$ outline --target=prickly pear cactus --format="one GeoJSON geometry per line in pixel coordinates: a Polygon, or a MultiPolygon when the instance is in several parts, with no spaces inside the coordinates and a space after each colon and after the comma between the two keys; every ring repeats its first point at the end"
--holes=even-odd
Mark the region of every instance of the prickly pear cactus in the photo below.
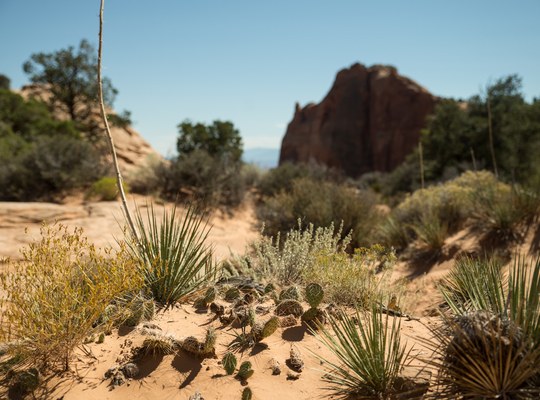
{"type": "Polygon", "coordinates": [[[272,283],[268,283],[265,287],[264,289],[264,293],[267,294],[276,290],[275,285],[272,283]]]}
{"type": "Polygon", "coordinates": [[[301,296],[300,295],[300,290],[295,286],[291,286],[286,289],[285,289],[280,293],[279,298],[281,301],[290,299],[299,301],[301,296]]]}
{"type": "Polygon", "coordinates": [[[209,287],[211,288],[208,288],[204,296],[204,300],[206,304],[209,304],[216,300],[216,289],[213,287],[209,287]]]}
{"type": "Polygon", "coordinates": [[[302,321],[307,325],[313,329],[317,329],[321,325],[326,324],[326,316],[325,312],[320,309],[316,308],[309,308],[302,316],[302,321]]]}
{"type": "Polygon", "coordinates": [[[252,329],[251,334],[255,342],[259,342],[264,339],[272,335],[277,329],[280,325],[279,317],[274,316],[264,323],[259,322],[254,325],[252,329]]]}
{"type": "Polygon", "coordinates": [[[214,328],[209,328],[206,333],[205,341],[203,347],[203,354],[206,355],[215,353],[215,349],[216,339],[217,336],[214,328]]]}
{"type": "Polygon", "coordinates": [[[285,316],[291,314],[299,318],[304,312],[302,305],[296,300],[289,299],[283,301],[279,303],[275,310],[275,314],[279,316],[285,316]]]}
{"type": "Polygon", "coordinates": [[[224,356],[222,360],[222,364],[225,370],[228,375],[232,375],[234,372],[236,368],[237,363],[237,359],[235,355],[231,352],[227,352],[224,356]]]}
{"type": "Polygon", "coordinates": [[[190,337],[185,338],[182,343],[181,348],[185,351],[192,354],[199,355],[203,352],[204,344],[199,341],[198,339],[193,336],[188,336],[190,337]]]}
{"type": "Polygon", "coordinates": [[[238,374],[237,374],[239,378],[243,381],[245,381],[253,375],[254,371],[252,368],[252,365],[250,361],[244,361],[240,366],[238,374]]]}
{"type": "Polygon", "coordinates": [[[144,314],[144,298],[138,294],[131,302],[127,311],[127,316],[124,321],[124,325],[130,327],[135,327],[140,323],[143,318],[144,314]]]}
{"type": "Polygon", "coordinates": [[[321,285],[320,285],[316,283],[311,283],[309,284],[308,284],[305,290],[306,299],[309,304],[312,308],[317,308],[320,304],[324,296],[324,291],[321,285]]]}
{"type": "Polygon", "coordinates": [[[278,328],[280,326],[280,322],[278,317],[277,316],[273,316],[265,323],[262,332],[262,337],[263,339],[268,337],[272,335],[278,328]]]}
{"type": "Polygon", "coordinates": [[[225,300],[229,301],[233,301],[240,297],[240,292],[238,288],[232,287],[225,292],[225,300]]]}
{"type": "Polygon", "coordinates": [[[242,400],[251,400],[252,398],[252,391],[249,387],[245,387],[242,393],[242,400]]]}

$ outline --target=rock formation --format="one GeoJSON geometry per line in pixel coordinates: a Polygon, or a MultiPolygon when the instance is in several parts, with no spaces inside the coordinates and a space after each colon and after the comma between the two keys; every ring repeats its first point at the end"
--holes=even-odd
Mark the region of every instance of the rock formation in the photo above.
{"type": "Polygon", "coordinates": [[[348,176],[357,177],[364,173],[372,171],[390,171],[402,163],[407,155],[417,146],[421,129],[425,127],[427,116],[433,112],[436,98],[412,80],[399,75],[394,67],[376,65],[368,68],[360,64],[356,64],[339,72],[333,86],[325,98],[318,104],[309,104],[302,108],[297,104],[293,119],[289,124],[282,142],[280,157],[280,164],[287,162],[297,163],[314,161],[320,164],[340,169],[348,176]]]}
{"type": "MultiPolygon", "coordinates": [[[[130,125],[123,127],[110,125],[111,132],[114,142],[120,167],[123,172],[130,172],[139,168],[143,168],[152,159],[162,159],[162,156],[135,130],[130,125]]],[[[33,97],[46,102],[49,98],[50,94],[44,85],[34,84],[23,86],[19,93],[25,98],[33,97]]],[[[96,109],[93,110],[91,118],[101,125],[101,116],[96,103],[96,109]]],[[[59,110],[54,110],[55,117],[62,120],[69,118],[66,113],[59,110]]],[[[101,145],[106,145],[104,140],[101,145]]],[[[107,112],[114,112],[112,109],[107,112]]],[[[105,135],[105,129],[102,134],[105,135]]],[[[109,156],[107,151],[107,158],[109,156]]]]}

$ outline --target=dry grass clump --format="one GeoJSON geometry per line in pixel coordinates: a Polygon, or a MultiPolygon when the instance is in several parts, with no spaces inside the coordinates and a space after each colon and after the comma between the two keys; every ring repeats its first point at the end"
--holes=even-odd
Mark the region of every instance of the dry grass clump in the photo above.
{"type": "Polygon", "coordinates": [[[0,306],[3,311],[0,322],[0,341],[10,343],[9,352],[20,356],[22,360],[41,369],[45,367],[61,367],[66,369],[74,349],[81,344],[87,336],[100,327],[95,325],[111,301],[129,291],[136,290],[142,283],[133,261],[122,246],[117,252],[109,248],[97,249],[83,237],[81,228],[70,231],[65,225],[42,226],[40,240],[31,244],[22,252],[23,260],[15,266],[15,271],[1,276],[0,288],[3,295],[0,306]]]}

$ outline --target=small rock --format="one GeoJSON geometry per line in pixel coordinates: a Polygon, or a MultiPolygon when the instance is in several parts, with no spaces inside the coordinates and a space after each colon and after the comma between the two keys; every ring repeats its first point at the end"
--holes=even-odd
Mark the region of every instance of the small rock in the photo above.
{"type": "Polygon", "coordinates": [[[291,371],[288,371],[287,374],[287,380],[298,380],[300,377],[300,373],[296,373],[291,371]]]}
{"type": "Polygon", "coordinates": [[[107,379],[113,376],[119,369],[120,368],[119,365],[115,365],[111,367],[105,372],[104,377],[105,378],[107,379]]]}
{"type": "Polygon", "coordinates": [[[286,360],[287,366],[293,370],[294,371],[298,372],[302,372],[304,365],[304,363],[297,349],[293,346],[291,346],[290,353],[290,358],[286,360]]]}
{"type": "Polygon", "coordinates": [[[111,382],[111,386],[114,387],[120,386],[126,383],[126,378],[123,372],[119,370],[112,376],[111,382]]]}
{"type": "Polygon", "coordinates": [[[135,378],[139,373],[139,369],[137,365],[133,363],[126,363],[121,369],[121,370],[127,378],[135,378]]]}
{"type": "Polygon", "coordinates": [[[189,397],[189,400],[204,400],[204,397],[202,396],[200,392],[196,391],[194,394],[189,397]]]}
{"type": "Polygon", "coordinates": [[[273,357],[270,361],[270,367],[272,371],[272,375],[280,375],[281,373],[281,368],[280,364],[278,360],[274,358],[273,357]]]}

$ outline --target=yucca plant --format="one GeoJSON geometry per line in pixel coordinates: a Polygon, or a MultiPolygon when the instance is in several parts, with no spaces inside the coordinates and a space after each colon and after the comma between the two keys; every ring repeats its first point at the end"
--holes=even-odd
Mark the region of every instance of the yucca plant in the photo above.
{"type": "Polygon", "coordinates": [[[439,344],[434,348],[435,356],[428,362],[438,370],[437,387],[434,394],[436,398],[493,399],[532,399],[540,397],[540,387],[533,381],[539,376],[540,348],[529,339],[513,321],[487,311],[474,311],[446,321],[445,328],[435,330],[434,335],[439,344]]]}
{"type": "Polygon", "coordinates": [[[341,310],[336,317],[330,315],[328,320],[330,328],[320,325],[318,331],[313,331],[316,337],[338,360],[331,359],[314,353],[328,368],[322,379],[328,384],[327,389],[344,398],[351,396],[355,398],[388,398],[397,392],[397,380],[403,366],[408,363],[410,349],[406,350],[406,345],[402,343],[400,335],[400,322],[398,318],[387,316],[383,317],[378,306],[373,305],[370,313],[363,313],[357,308],[354,316],[350,316],[341,310]]]}
{"type": "Polygon", "coordinates": [[[433,330],[435,357],[430,363],[440,370],[438,394],[447,397],[461,396],[465,398],[538,398],[540,393],[540,300],[538,295],[540,288],[540,260],[530,263],[518,258],[506,278],[501,272],[500,264],[492,260],[481,260],[463,259],[458,262],[455,269],[442,285],[442,293],[456,317],[446,316],[443,326],[433,330]]]}
{"type": "Polygon", "coordinates": [[[484,310],[496,313],[503,313],[506,302],[504,286],[506,282],[501,270],[502,266],[500,262],[494,258],[475,259],[470,257],[464,257],[457,260],[454,267],[440,285],[440,289],[445,300],[454,314],[461,315],[470,311],[475,311],[484,310]]]}
{"type": "Polygon", "coordinates": [[[140,263],[146,286],[156,301],[167,308],[182,300],[201,288],[210,277],[215,276],[216,269],[213,259],[213,250],[206,242],[209,232],[209,228],[204,216],[197,214],[195,209],[190,206],[182,218],[177,218],[176,206],[169,213],[166,209],[162,219],[158,220],[152,204],[147,208],[146,219],[138,208],[136,211],[135,222],[138,238],[129,237],[129,247],[140,263]]]}

